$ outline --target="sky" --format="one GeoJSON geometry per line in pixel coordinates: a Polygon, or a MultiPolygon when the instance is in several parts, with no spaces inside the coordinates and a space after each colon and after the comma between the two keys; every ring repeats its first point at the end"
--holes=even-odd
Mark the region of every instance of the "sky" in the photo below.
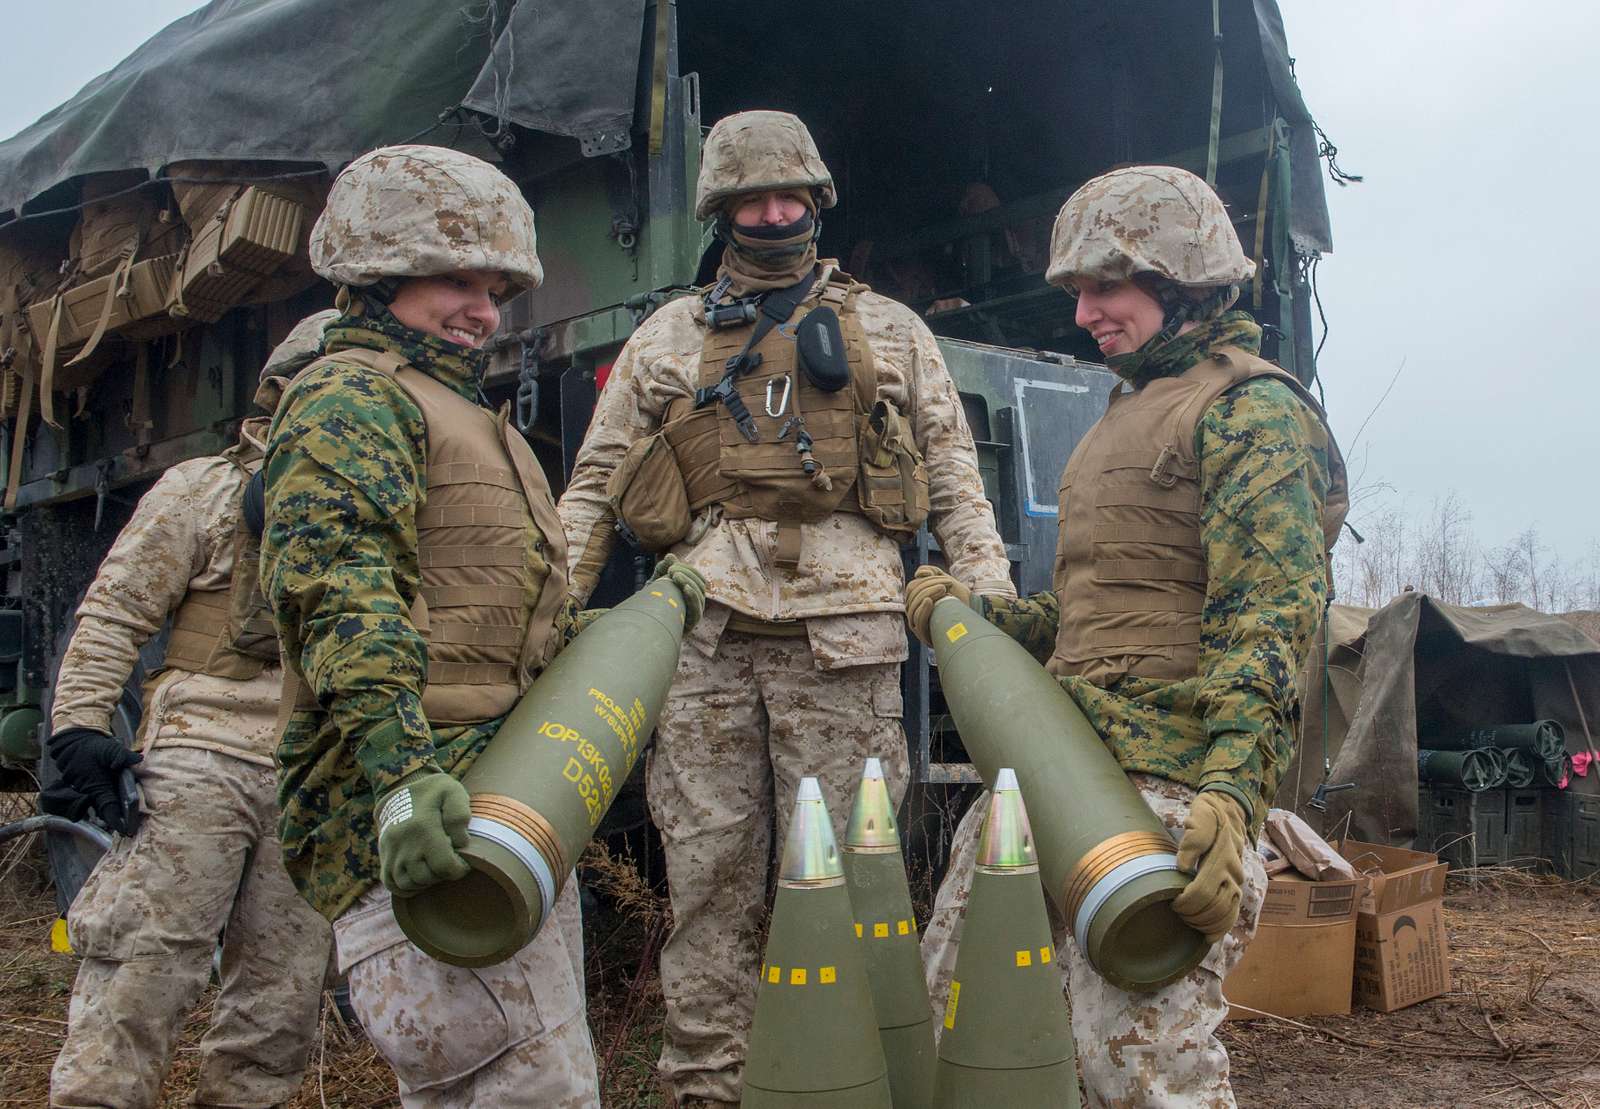
{"type": "MultiPolygon", "coordinates": [[[[1334,428],[1368,497],[1351,518],[1395,505],[1424,517],[1435,500],[1454,493],[1472,516],[1479,543],[1492,548],[1535,526],[1552,554],[1577,562],[1600,538],[1600,379],[1586,321],[1600,320],[1600,218],[1593,199],[1600,176],[1600,52],[1600,5],[1578,0],[1279,0],[1306,103],[1362,184],[1328,188],[1335,251],[1320,266],[1319,290],[1330,329],[1320,364],[1334,428]]],[[[12,50],[0,79],[0,137],[11,135],[115,63],[153,32],[197,5],[191,0],[66,0],[54,5],[28,5],[7,19],[10,42],[63,43],[63,49],[12,50]]]]}

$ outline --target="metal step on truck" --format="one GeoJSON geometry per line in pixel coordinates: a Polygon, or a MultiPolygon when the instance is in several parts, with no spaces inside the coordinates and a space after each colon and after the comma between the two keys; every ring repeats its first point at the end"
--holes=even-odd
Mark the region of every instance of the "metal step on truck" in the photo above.
{"type": "MultiPolygon", "coordinates": [[[[1073,320],[1072,301],[1043,281],[1052,217],[1081,182],[1120,163],[1183,165],[1215,182],[1259,271],[1240,301],[1266,328],[1264,356],[1313,381],[1311,267],[1331,248],[1318,131],[1298,91],[1276,1],[892,0],[775,11],[700,0],[521,0],[443,4],[433,0],[216,0],[165,28],[67,102],[0,145],[0,635],[0,787],[25,797],[55,775],[41,755],[52,681],[78,599],[139,496],[166,467],[231,445],[266,354],[299,318],[332,304],[334,290],[309,270],[306,241],[334,173],[365,149],[406,141],[452,146],[498,162],[536,210],[546,284],[507,305],[486,390],[494,401],[507,400],[559,491],[618,349],[650,311],[709,279],[717,251],[691,205],[703,133],[720,116],[752,107],[792,110],[810,125],[842,196],[821,227],[822,256],[924,315],[958,384],[1019,589],[1048,589],[1056,533],[1058,476],[1073,446],[1103,409],[1112,379],[1073,320]]],[[[934,672],[916,644],[904,674],[907,735],[919,794],[977,780],[947,719],[934,672]]],[[[96,830],[51,832],[50,851],[63,909],[104,842],[96,830]]],[[[595,604],[622,595],[645,570],[643,557],[616,554],[595,604]]],[[[132,682],[118,720],[130,743],[139,721],[139,689],[132,682]]],[[[926,531],[905,553],[908,566],[941,557],[926,531]]],[[[643,822],[643,804],[623,798],[613,823],[643,822]]],[[[147,668],[160,662],[161,636],[144,651],[147,668]]]]}

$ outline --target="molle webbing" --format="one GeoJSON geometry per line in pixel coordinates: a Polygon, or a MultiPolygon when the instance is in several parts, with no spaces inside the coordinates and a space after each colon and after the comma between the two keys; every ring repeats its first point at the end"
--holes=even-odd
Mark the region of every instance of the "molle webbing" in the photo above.
{"type": "MultiPolygon", "coordinates": [[[[691,411],[680,401],[669,407],[664,430],[682,472],[692,512],[719,503],[729,519],[754,517],[786,523],[822,520],[835,511],[860,511],[853,492],[856,477],[859,422],[870,408],[877,392],[877,372],[854,306],[857,287],[833,271],[819,293],[807,299],[791,318],[791,323],[819,304],[833,307],[840,315],[853,386],[830,393],[817,389],[799,371],[793,335],[773,328],[753,350],[762,356],[759,365],[738,379],[738,391],[756,422],[758,442],[748,443],[723,405],[691,411]],[[796,443],[802,427],[812,438],[812,454],[828,476],[830,488],[823,488],[804,471],[796,443]]],[[[717,384],[729,360],[743,349],[754,325],[705,332],[697,385],[703,388],[717,384]]]]}
{"type": "Polygon", "coordinates": [[[243,654],[233,649],[229,628],[230,590],[195,591],[189,593],[173,615],[172,627],[162,668],[173,668],[225,678],[249,680],[259,675],[268,662],[264,659],[243,654]]]}
{"type": "MultiPolygon", "coordinates": [[[[1063,474],[1060,492],[1061,517],[1053,585],[1062,607],[1057,643],[1048,667],[1054,674],[1079,674],[1104,687],[1127,675],[1177,681],[1197,673],[1207,571],[1200,527],[1203,502],[1195,436],[1205,411],[1226,392],[1255,378],[1274,377],[1285,382],[1323,419],[1320,408],[1296,380],[1266,361],[1225,346],[1180,376],[1155,379],[1131,394],[1115,389],[1106,413],[1075,450],[1063,474]]],[[[1343,466],[1330,435],[1328,439],[1331,474],[1323,521],[1326,545],[1331,547],[1347,505],[1343,466]]]]}
{"type": "Polygon", "coordinates": [[[554,622],[567,593],[566,545],[541,468],[523,437],[510,426],[505,409],[497,414],[481,407],[392,354],[347,348],[330,357],[391,375],[420,409],[427,427],[426,496],[415,512],[421,589],[412,610],[414,623],[429,647],[423,710],[431,724],[482,723],[508,711],[554,651],[554,622]]]}

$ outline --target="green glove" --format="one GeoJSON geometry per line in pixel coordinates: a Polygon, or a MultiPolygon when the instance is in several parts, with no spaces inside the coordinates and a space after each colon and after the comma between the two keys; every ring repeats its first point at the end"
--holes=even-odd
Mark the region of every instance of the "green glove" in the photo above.
{"type": "Polygon", "coordinates": [[[690,632],[704,614],[706,582],[702,575],[685,562],[670,553],[660,559],[650,580],[665,578],[678,588],[683,597],[685,608],[684,634],[690,632]]]}
{"type": "Polygon", "coordinates": [[[438,770],[425,770],[409,777],[383,797],[376,808],[381,881],[396,896],[409,897],[441,882],[463,878],[472,868],[458,852],[468,844],[467,826],[470,818],[470,797],[464,787],[448,774],[438,770]]]}
{"type": "Polygon", "coordinates": [[[918,568],[913,577],[906,585],[904,595],[905,620],[912,633],[925,645],[929,645],[929,623],[935,603],[947,596],[952,596],[970,607],[971,591],[943,570],[928,564],[918,568]]]}
{"type": "Polygon", "coordinates": [[[1178,869],[1195,876],[1172,903],[1173,910],[1190,926],[1204,934],[1208,942],[1214,943],[1232,929],[1239,916],[1244,874],[1243,854],[1248,845],[1244,811],[1237,801],[1222,791],[1209,790],[1199,793],[1192,805],[1177,852],[1178,869]]]}

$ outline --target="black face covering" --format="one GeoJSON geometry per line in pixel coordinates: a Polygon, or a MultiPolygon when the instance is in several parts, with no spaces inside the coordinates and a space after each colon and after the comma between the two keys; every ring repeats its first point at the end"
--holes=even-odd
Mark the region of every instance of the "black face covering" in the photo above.
{"type": "MultiPolygon", "coordinates": [[[[804,254],[819,232],[819,224],[814,214],[807,210],[798,220],[786,225],[746,227],[727,221],[724,238],[732,248],[751,260],[761,264],[786,263],[804,254]]],[[[723,222],[719,220],[719,234],[723,222]]]]}

